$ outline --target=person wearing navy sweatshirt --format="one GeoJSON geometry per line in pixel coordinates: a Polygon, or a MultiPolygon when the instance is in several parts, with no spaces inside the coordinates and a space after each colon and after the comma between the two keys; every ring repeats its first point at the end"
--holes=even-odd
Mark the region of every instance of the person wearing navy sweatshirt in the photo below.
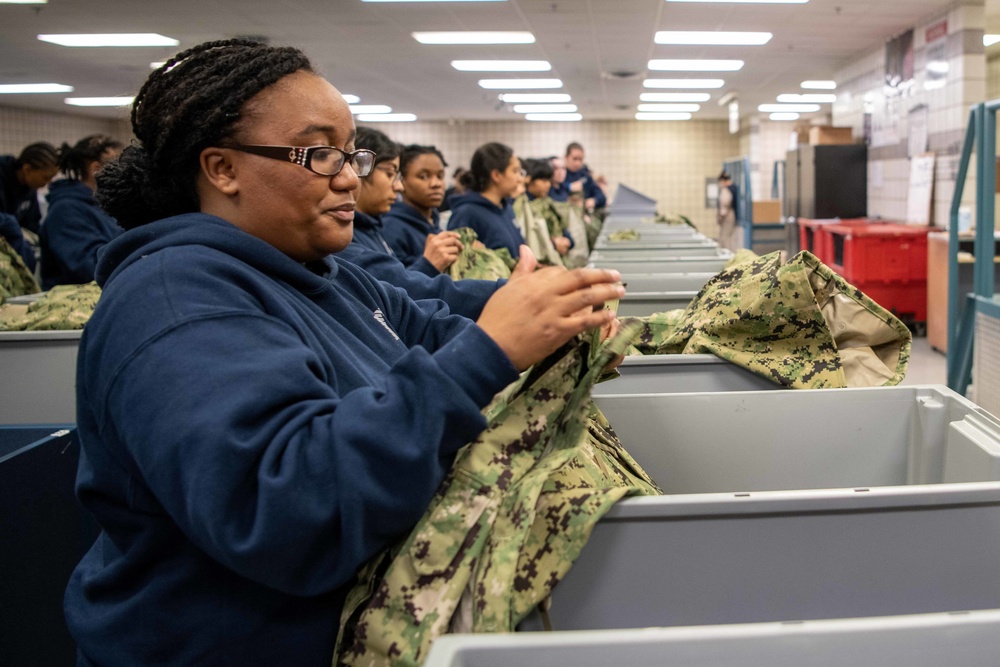
{"type": "Polygon", "coordinates": [[[60,151],[60,168],[67,178],[53,182],[48,193],[49,209],[40,233],[42,286],[46,291],[57,285],[89,283],[94,280],[98,251],[123,231],[113,219],[98,205],[94,195],[96,187],[96,174],[104,162],[117,156],[122,148],[122,143],[102,135],[91,135],[70,146],[64,143],[60,151]]]}
{"type": "Polygon", "coordinates": [[[408,266],[420,265],[425,258],[438,273],[445,271],[453,264],[463,247],[456,232],[440,231],[438,209],[444,198],[445,170],[447,166],[443,154],[434,147],[413,144],[404,148],[399,157],[399,174],[402,187],[401,200],[394,202],[389,211],[383,216],[385,238],[402,263],[408,266]]]}
{"type": "Polygon", "coordinates": [[[523,184],[524,174],[520,162],[511,148],[499,143],[488,143],[478,148],[473,155],[469,169],[462,177],[462,183],[467,189],[466,193],[452,198],[451,203],[453,213],[448,224],[448,230],[470,227],[477,233],[478,238],[486,247],[491,249],[506,248],[514,259],[518,259],[520,246],[526,242],[514,222],[514,215],[510,198],[523,184]]]}
{"type": "Polygon", "coordinates": [[[79,649],[78,665],[264,665],[329,666],[343,601],[360,565],[407,533],[424,511],[461,446],[484,430],[483,406],[522,371],[586,329],[611,322],[591,306],[621,294],[614,271],[542,269],[511,281],[490,300],[476,323],[451,313],[440,300],[418,301],[332,255],[350,243],[358,180],[373,168],[374,155],[354,147],[354,125],[347,103],[297,49],[269,46],[251,38],[209,42],[179,53],[150,75],[133,102],[132,125],[137,140],[98,174],[100,203],[128,230],[105,247],[96,272],[104,293],[80,341],[77,380],[78,435],[82,451],[76,493],[103,531],[71,576],[65,599],[66,621],[79,649]]]}
{"type": "Polygon", "coordinates": [[[584,163],[585,155],[583,147],[579,143],[573,142],[567,146],[565,159],[566,169],[566,177],[563,187],[568,193],[580,192],[584,198],[584,207],[588,211],[605,207],[607,202],[605,194],[592,177],[588,168],[584,163]]]}
{"type": "Polygon", "coordinates": [[[34,270],[36,263],[33,247],[24,239],[22,228],[37,233],[39,227],[40,211],[36,194],[37,190],[48,184],[58,172],[58,155],[54,147],[43,141],[26,146],[16,158],[12,155],[0,156],[0,234],[22,258],[30,270],[34,270]]]}

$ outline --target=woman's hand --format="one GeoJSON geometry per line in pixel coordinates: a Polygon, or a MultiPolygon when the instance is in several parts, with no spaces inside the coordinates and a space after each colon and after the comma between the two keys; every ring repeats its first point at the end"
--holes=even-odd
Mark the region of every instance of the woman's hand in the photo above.
{"type": "Polygon", "coordinates": [[[463,247],[458,234],[452,231],[443,231],[436,234],[428,234],[423,255],[438,271],[443,272],[456,261],[463,247]]]}

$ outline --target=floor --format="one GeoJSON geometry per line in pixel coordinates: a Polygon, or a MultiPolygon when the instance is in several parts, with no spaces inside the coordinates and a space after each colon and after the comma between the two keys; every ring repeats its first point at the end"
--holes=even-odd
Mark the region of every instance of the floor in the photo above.
{"type": "Polygon", "coordinates": [[[932,349],[926,337],[914,337],[911,349],[911,357],[906,377],[901,384],[906,385],[929,384],[946,384],[947,371],[946,366],[946,356],[942,353],[932,349]]]}

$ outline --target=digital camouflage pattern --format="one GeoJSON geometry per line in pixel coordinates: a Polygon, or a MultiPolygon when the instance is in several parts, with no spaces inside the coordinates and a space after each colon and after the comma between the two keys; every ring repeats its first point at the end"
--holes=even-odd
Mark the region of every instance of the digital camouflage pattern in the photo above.
{"type": "Polygon", "coordinates": [[[448,269],[448,273],[454,280],[467,279],[473,279],[496,280],[504,278],[509,278],[516,263],[506,248],[493,250],[486,248],[479,242],[476,232],[470,228],[464,227],[454,230],[458,234],[463,247],[456,260],[448,269]]]}
{"type": "Polygon", "coordinates": [[[641,240],[641,233],[635,229],[623,229],[608,234],[607,238],[610,243],[616,243],[628,241],[637,241],[641,240]]]}
{"type": "Polygon", "coordinates": [[[911,334],[900,320],[845,281],[808,252],[801,252],[782,266],[778,251],[723,270],[709,281],[685,310],[660,313],[648,318],[623,318],[623,322],[642,325],[633,343],[636,350],[644,354],[710,353],[739,365],[778,384],[792,388],[822,388],[896,385],[904,378],[909,359],[911,334]]]}
{"type": "Polygon", "coordinates": [[[562,257],[554,246],[546,221],[541,217],[536,215],[526,195],[522,194],[514,200],[513,205],[515,216],[515,223],[521,232],[528,246],[541,264],[555,266],[563,266],[562,257]]]}
{"type": "Polygon", "coordinates": [[[25,314],[9,320],[0,320],[0,330],[13,331],[69,330],[82,329],[92,315],[101,294],[101,288],[94,282],[82,285],[65,285],[57,286],[47,292],[37,301],[29,306],[25,314]]]}
{"type": "Polygon", "coordinates": [[[9,243],[6,239],[0,237],[0,304],[8,297],[20,296],[40,292],[41,288],[19,254],[9,243]]]}
{"type": "Polygon", "coordinates": [[[598,349],[584,335],[525,374],[497,396],[484,411],[490,426],[457,454],[454,465],[420,522],[403,542],[365,565],[345,604],[334,665],[377,666],[419,665],[424,661],[433,639],[449,631],[509,632],[550,593],[553,586],[565,575],[587,540],[594,524],[618,499],[631,494],[659,494],[659,489],[622,449],[609,425],[589,399],[591,388],[609,361],[622,351],[635,332],[626,328],[598,349]]]}
{"type": "Polygon", "coordinates": [[[553,238],[564,235],[568,229],[568,220],[564,220],[554,206],[554,201],[549,197],[538,197],[528,202],[535,217],[545,221],[550,237],[553,238]]]}
{"type": "Polygon", "coordinates": [[[558,202],[553,200],[550,207],[559,217],[564,227],[570,234],[574,240],[574,246],[563,259],[564,264],[569,268],[578,268],[586,265],[596,237],[590,238],[590,230],[585,219],[585,214],[582,206],[575,206],[567,202],[558,202]]]}
{"type": "Polygon", "coordinates": [[[741,248],[735,252],[733,257],[726,264],[725,268],[727,268],[740,264],[757,260],[760,256],[752,250],[745,248],[741,248]]]}
{"type": "Polygon", "coordinates": [[[663,215],[656,215],[654,219],[655,223],[671,225],[685,225],[694,228],[696,227],[691,220],[686,216],[674,213],[663,215]]]}

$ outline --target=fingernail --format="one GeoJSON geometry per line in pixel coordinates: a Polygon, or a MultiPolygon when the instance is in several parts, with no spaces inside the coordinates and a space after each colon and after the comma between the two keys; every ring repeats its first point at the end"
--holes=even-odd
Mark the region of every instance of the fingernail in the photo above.
{"type": "Polygon", "coordinates": [[[616,291],[619,297],[625,295],[626,291],[625,287],[620,285],[616,287],[616,291]]]}
{"type": "Polygon", "coordinates": [[[609,270],[608,273],[611,278],[615,281],[617,281],[621,279],[621,273],[617,270],[609,270]]]}

